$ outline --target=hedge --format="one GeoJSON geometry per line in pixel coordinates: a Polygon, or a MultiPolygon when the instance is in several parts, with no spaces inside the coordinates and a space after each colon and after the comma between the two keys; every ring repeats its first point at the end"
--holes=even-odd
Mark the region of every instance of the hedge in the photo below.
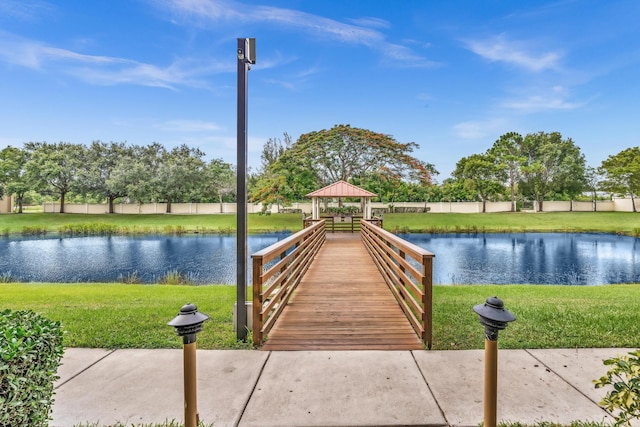
{"type": "Polygon", "coordinates": [[[2,310],[0,314],[0,426],[47,426],[53,401],[53,385],[58,378],[57,371],[63,352],[63,332],[60,324],[31,311],[20,311],[2,310]]]}

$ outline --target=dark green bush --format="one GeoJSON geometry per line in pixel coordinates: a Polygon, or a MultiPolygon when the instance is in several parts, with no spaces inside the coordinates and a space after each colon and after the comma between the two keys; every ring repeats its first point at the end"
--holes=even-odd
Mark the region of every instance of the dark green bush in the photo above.
{"type": "Polygon", "coordinates": [[[20,311],[2,310],[0,314],[0,426],[47,426],[53,399],[53,384],[58,379],[57,370],[63,351],[63,332],[59,322],[54,322],[32,311],[20,311]]]}

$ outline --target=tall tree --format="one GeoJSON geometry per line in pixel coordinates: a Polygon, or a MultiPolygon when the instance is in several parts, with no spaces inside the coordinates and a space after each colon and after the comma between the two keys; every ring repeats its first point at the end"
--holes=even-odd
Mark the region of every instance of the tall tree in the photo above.
{"type": "Polygon", "coordinates": [[[166,154],[166,149],[158,143],[154,143],[144,146],[135,145],[131,148],[134,156],[130,159],[125,159],[117,163],[115,170],[111,175],[111,184],[117,188],[124,188],[126,193],[130,199],[140,203],[154,201],[158,201],[157,194],[158,175],[166,154]]]}
{"type": "Polygon", "coordinates": [[[507,172],[507,183],[510,189],[511,205],[511,211],[516,212],[516,188],[520,177],[521,167],[525,164],[526,158],[523,154],[523,137],[519,134],[515,132],[510,132],[501,136],[488,151],[488,154],[494,156],[499,165],[507,172]]]}
{"type": "Polygon", "coordinates": [[[317,189],[318,185],[316,181],[313,173],[307,166],[303,159],[299,159],[291,149],[286,151],[279,157],[277,161],[271,164],[262,174],[251,191],[250,201],[256,203],[261,202],[264,210],[270,205],[285,206],[294,201],[304,199],[305,195],[317,189]]]}
{"type": "Polygon", "coordinates": [[[222,204],[224,201],[225,196],[235,193],[236,181],[236,174],[233,165],[225,162],[221,159],[212,159],[206,166],[204,172],[203,195],[209,197],[213,196],[220,204],[220,212],[223,212],[222,204]]]}
{"type": "Polygon", "coordinates": [[[261,154],[261,171],[265,171],[282,156],[286,150],[290,148],[292,144],[292,138],[287,132],[283,132],[283,139],[277,138],[269,138],[263,147],[261,154]]]}
{"type": "Polygon", "coordinates": [[[10,195],[15,194],[18,207],[18,213],[23,213],[23,201],[25,193],[31,189],[31,188],[25,176],[25,166],[28,159],[27,151],[9,146],[0,151],[0,198],[4,195],[10,195]]]}
{"type": "Polygon", "coordinates": [[[602,183],[602,189],[610,191],[617,194],[628,195],[631,197],[632,211],[637,212],[635,204],[635,198],[640,192],[640,147],[636,147],[628,148],[614,155],[610,155],[607,159],[603,161],[599,171],[603,174],[605,179],[602,183]]]}
{"type": "Polygon", "coordinates": [[[290,200],[314,190],[340,180],[348,181],[359,179],[362,185],[366,185],[365,178],[384,175],[385,179],[399,181],[403,179],[414,182],[430,183],[432,175],[437,173],[433,165],[421,161],[411,156],[414,149],[419,146],[415,143],[399,143],[391,136],[345,125],[337,125],[328,130],[316,131],[301,135],[299,139],[281,154],[277,160],[265,171],[265,176],[257,184],[252,196],[253,201],[265,201],[273,198],[276,193],[284,199],[290,200]]]}
{"type": "Polygon", "coordinates": [[[601,175],[597,168],[592,167],[588,166],[585,171],[585,190],[590,191],[592,198],[592,209],[594,212],[597,211],[597,192],[599,188],[601,179],[601,175]]]}
{"type": "Polygon", "coordinates": [[[523,143],[523,152],[526,158],[525,164],[521,169],[521,177],[519,183],[519,188],[523,195],[531,198],[537,202],[539,211],[543,211],[543,204],[545,197],[554,192],[561,193],[567,193],[573,191],[570,187],[575,181],[584,177],[585,160],[579,149],[570,138],[564,140],[559,132],[546,133],[540,132],[535,134],[526,134],[523,143]]]}
{"type": "Polygon", "coordinates": [[[204,153],[196,148],[191,148],[183,144],[183,145],[173,148],[170,152],[164,151],[155,181],[155,189],[158,199],[167,203],[167,213],[171,213],[171,206],[172,202],[180,202],[190,200],[201,189],[204,183],[204,170],[205,164],[203,160],[204,153]]]}
{"type": "Polygon", "coordinates": [[[482,201],[482,212],[486,213],[486,203],[488,199],[504,192],[504,188],[503,184],[506,179],[507,175],[503,168],[497,163],[494,156],[486,154],[474,154],[459,160],[452,175],[463,182],[465,187],[472,193],[476,194],[478,198],[482,201]]]}
{"type": "Polygon", "coordinates": [[[63,142],[55,144],[43,142],[31,142],[24,145],[29,154],[29,159],[25,166],[27,180],[43,194],[58,194],[60,201],[60,213],[64,213],[65,197],[70,191],[79,190],[78,181],[79,173],[86,163],[86,148],[82,145],[63,142]]]}
{"type": "Polygon", "coordinates": [[[327,185],[340,180],[348,180],[358,176],[362,176],[372,173],[380,173],[418,181],[431,182],[432,175],[437,173],[432,165],[421,161],[411,156],[414,149],[419,148],[415,142],[399,143],[392,136],[374,132],[366,129],[354,128],[348,125],[337,125],[330,129],[312,132],[301,135],[292,148],[292,155],[300,160],[304,160],[314,175],[319,185],[327,185]]]}
{"type": "Polygon", "coordinates": [[[114,201],[118,198],[127,196],[127,187],[120,182],[115,176],[122,171],[122,167],[126,168],[131,166],[133,155],[133,150],[124,143],[106,143],[95,140],[87,150],[87,163],[80,173],[81,178],[80,181],[83,191],[107,200],[108,204],[109,214],[114,213],[114,201]]]}

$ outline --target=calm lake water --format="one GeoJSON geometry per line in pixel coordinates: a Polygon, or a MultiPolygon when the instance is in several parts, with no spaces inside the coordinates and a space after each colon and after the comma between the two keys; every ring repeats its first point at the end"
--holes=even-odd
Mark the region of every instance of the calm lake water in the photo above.
{"type": "Polygon", "coordinates": [[[594,233],[519,233],[515,234],[417,234],[400,236],[436,254],[434,261],[434,284],[548,284],[593,285],[623,283],[640,283],[640,238],[594,233]]]}
{"type": "MultiPolygon", "coordinates": [[[[523,234],[404,234],[400,236],[436,254],[434,261],[434,284],[494,283],[595,285],[617,283],[640,282],[640,239],[606,234],[584,234],[529,233],[523,234]]],[[[145,283],[156,282],[170,271],[178,271],[197,283],[235,284],[235,235],[230,235],[176,237],[169,236],[52,238],[0,238],[0,275],[9,275],[24,282],[112,282],[135,273],[145,283]]],[[[253,253],[286,237],[290,233],[272,233],[248,236],[249,253],[253,253]]]]}

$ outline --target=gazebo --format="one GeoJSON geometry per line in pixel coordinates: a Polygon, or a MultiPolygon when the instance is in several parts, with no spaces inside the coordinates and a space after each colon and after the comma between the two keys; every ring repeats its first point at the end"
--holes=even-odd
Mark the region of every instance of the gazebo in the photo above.
{"type": "Polygon", "coordinates": [[[312,220],[320,220],[320,203],[321,199],[332,198],[350,197],[351,198],[359,198],[361,202],[364,220],[371,220],[371,198],[378,196],[374,193],[370,192],[361,188],[341,180],[330,185],[315,191],[306,195],[312,199],[312,220]]]}

